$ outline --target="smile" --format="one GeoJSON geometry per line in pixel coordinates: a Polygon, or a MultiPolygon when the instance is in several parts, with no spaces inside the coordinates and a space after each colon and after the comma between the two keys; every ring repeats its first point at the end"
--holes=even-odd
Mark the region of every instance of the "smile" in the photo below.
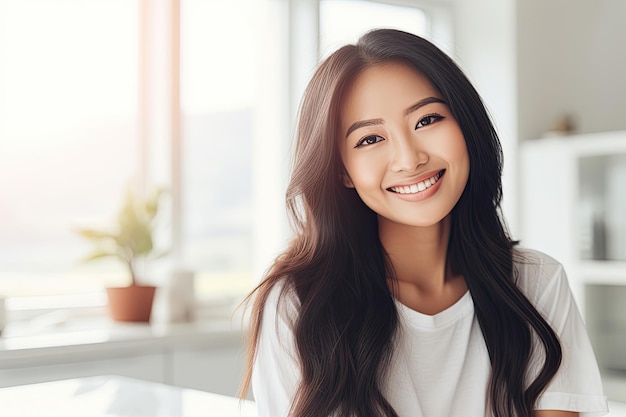
{"type": "Polygon", "coordinates": [[[426,190],[435,184],[440,179],[443,174],[445,170],[442,170],[433,176],[423,181],[419,182],[415,184],[405,186],[391,187],[387,190],[397,193],[402,194],[416,194],[426,190]]]}

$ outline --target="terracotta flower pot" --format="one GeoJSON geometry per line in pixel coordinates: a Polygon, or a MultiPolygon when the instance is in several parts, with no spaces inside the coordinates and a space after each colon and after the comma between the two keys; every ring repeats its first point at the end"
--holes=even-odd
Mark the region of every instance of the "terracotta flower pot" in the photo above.
{"type": "Polygon", "coordinates": [[[107,289],[109,309],[112,319],[116,321],[129,322],[149,322],[151,314],[156,287],[152,286],[146,286],[133,285],[126,287],[112,287],[107,289]]]}

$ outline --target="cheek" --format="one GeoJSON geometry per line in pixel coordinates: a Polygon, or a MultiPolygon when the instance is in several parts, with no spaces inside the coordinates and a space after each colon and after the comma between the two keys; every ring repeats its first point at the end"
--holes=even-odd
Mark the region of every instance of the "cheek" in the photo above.
{"type": "Polygon", "coordinates": [[[446,144],[444,152],[450,157],[451,162],[455,162],[458,164],[465,165],[469,165],[469,156],[467,150],[466,143],[463,135],[458,126],[456,126],[447,132],[447,136],[449,140],[445,142],[446,144]]]}
{"type": "Polygon", "coordinates": [[[369,161],[368,158],[360,158],[357,160],[348,161],[345,167],[355,188],[359,189],[364,189],[379,188],[385,171],[377,164],[373,161],[369,161]]]}
{"type": "Polygon", "coordinates": [[[469,157],[466,146],[464,140],[460,140],[453,149],[453,153],[455,161],[462,166],[467,166],[468,169],[469,163],[469,157]]]}
{"type": "Polygon", "coordinates": [[[460,187],[465,188],[469,177],[470,166],[469,155],[467,151],[466,144],[464,140],[460,140],[455,147],[456,151],[454,155],[455,163],[458,166],[460,187]]]}

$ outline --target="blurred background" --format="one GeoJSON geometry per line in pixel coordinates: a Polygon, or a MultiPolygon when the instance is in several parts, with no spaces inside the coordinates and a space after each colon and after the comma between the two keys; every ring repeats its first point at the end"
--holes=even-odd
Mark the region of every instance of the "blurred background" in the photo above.
{"type": "Polygon", "coordinates": [[[626,85],[626,2],[617,0],[167,0],[0,0],[0,296],[4,306],[4,333],[0,340],[0,387],[109,372],[234,395],[242,367],[242,352],[236,308],[290,238],[284,200],[295,121],[301,93],[319,61],[344,43],[353,43],[366,30],[377,27],[396,27],[428,38],[456,60],[482,95],[499,132],[505,154],[503,210],[512,234],[525,246],[542,249],[565,264],[577,302],[588,323],[610,398],[626,401],[626,85]],[[129,285],[125,266],[114,258],[83,262],[93,245],[77,233],[78,228],[110,228],[130,186],[139,196],[158,186],[165,189],[155,221],[154,246],[168,255],[139,265],[140,282],[158,287],[150,325],[119,324],[108,320],[105,287],[129,285]]]}

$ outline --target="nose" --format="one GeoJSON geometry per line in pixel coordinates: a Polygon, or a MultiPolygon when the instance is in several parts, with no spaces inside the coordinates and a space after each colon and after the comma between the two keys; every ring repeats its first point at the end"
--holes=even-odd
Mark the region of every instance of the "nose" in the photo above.
{"type": "Polygon", "coordinates": [[[428,153],[418,144],[418,139],[409,135],[401,135],[392,139],[390,166],[390,169],[394,172],[414,172],[422,165],[428,162],[428,153]]]}

